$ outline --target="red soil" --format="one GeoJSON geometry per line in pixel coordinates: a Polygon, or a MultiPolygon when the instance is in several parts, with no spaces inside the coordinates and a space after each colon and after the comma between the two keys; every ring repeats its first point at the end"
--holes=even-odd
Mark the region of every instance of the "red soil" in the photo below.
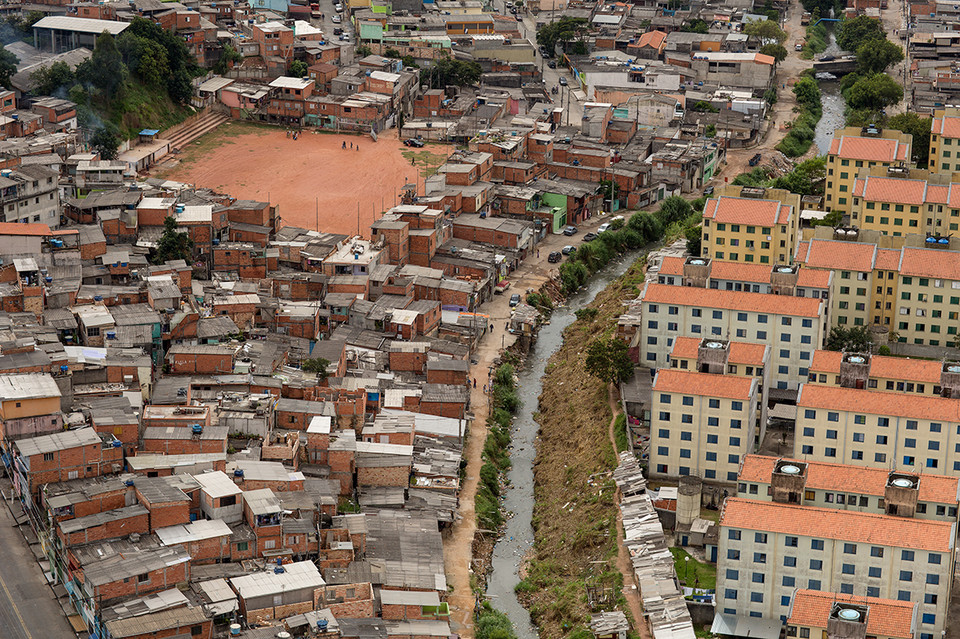
{"type": "Polygon", "coordinates": [[[278,204],[282,224],[311,229],[317,228],[317,212],[319,203],[319,229],[326,232],[356,234],[358,229],[358,210],[360,235],[370,237],[370,225],[385,210],[397,204],[404,184],[418,179],[419,169],[400,153],[404,149],[394,129],[383,132],[376,143],[368,136],[304,132],[295,141],[281,129],[238,134],[200,156],[184,162],[165,174],[168,179],[190,183],[242,199],[254,199],[278,204]],[[344,141],[348,149],[341,148],[344,141]]]}

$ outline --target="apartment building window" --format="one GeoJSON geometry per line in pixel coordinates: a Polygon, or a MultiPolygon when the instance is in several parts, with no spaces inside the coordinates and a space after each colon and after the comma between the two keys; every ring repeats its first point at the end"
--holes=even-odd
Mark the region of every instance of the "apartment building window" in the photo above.
{"type": "Polygon", "coordinates": [[[736,600],[738,594],[736,589],[725,589],[725,594],[724,592],[725,599],[732,600],[736,600]]]}
{"type": "Polygon", "coordinates": [[[54,453],[44,453],[43,456],[43,461],[53,461],[54,459],[54,453]]]}
{"type": "Polygon", "coordinates": [[[912,582],[913,575],[912,571],[901,570],[899,576],[899,581],[912,582]]]}
{"type": "Polygon", "coordinates": [[[766,553],[754,553],[753,559],[754,563],[761,564],[766,564],[766,553]]]}
{"type": "Polygon", "coordinates": [[[909,602],[911,599],[911,595],[909,591],[899,590],[897,598],[900,601],[905,601],[909,602]]]}
{"type": "Polygon", "coordinates": [[[740,559],[740,550],[728,549],[727,557],[729,561],[730,560],[736,561],[740,559]]]}
{"type": "MultiPolygon", "coordinates": [[[[941,555],[937,553],[928,553],[928,564],[941,565],[941,555]]],[[[938,507],[938,510],[942,507],[938,507]]],[[[939,511],[938,514],[942,514],[939,511]]]]}
{"type": "Polygon", "coordinates": [[[869,567],[868,572],[869,577],[876,578],[880,578],[882,575],[882,571],[880,567],[869,567]]]}
{"type": "Polygon", "coordinates": [[[809,565],[810,569],[818,571],[822,570],[822,560],[816,559],[809,560],[809,565]]]}
{"type": "Polygon", "coordinates": [[[730,529],[732,530],[728,530],[728,539],[737,541],[741,540],[741,530],[734,530],[730,529]]]}
{"type": "Polygon", "coordinates": [[[735,581],[739,579],[739,571],[732,569],[726,569],[726,579],[735,581]]]}

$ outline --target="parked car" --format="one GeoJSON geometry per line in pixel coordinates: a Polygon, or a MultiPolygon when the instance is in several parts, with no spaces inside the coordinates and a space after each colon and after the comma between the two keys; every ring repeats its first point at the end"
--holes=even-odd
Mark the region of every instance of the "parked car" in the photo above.
{"type": "Polygon", "coordinates": [[[552,60],[550,60],[547,64],[548,67],[552,69],[556,69],[557,68],[557,64],[556,61],[552,60]]]}
{"type": "Polygon", "coordinates": [[[521,300],[521,296],[518,294],[514,294],[510,296],[509,305],[511,308],[515,307],[519,304],[521,300]]]}
{"type": "Polygon", "coordinates": [[[342,20],[340,15],[334,15],[332,18],[332,22],[335,24],[340,24],[342,20]]]}
{"type": "Polygon", "coordinates": [[[418,138],[411,138],[403,141],[405,145],[409,147],[422,148],[425,144],[422,139],[418,138]]]}
{"type": "Polygon", "coordinates": [[[337,4],[335,5],[334,6],[335,10],[337,13],[341,13],[345,10],[342,4],[337,4]]]}
{"type": "Polygon", "coordinates": [[[715,190],[713,186],[706,186],[703,191],[703,195],[708,196],[713,195],[714,191],[715,190]]]}
{"type": "Polygon", "coordinates": [[[562,86],[567,86],[568,84],[568,82],[566,78],[562,76],[559,79],[559,84],[562,86]]]}
{"type": "Polygon", "coordinates": [[[597,239],[598,236],[597,233],[592,232],[588,232],[583,238],[583,242],[588,242],[597,239]]]}
{"type": "Polygon", "coordinates": [[[522,22],[522,15],[521,17],[518,13],[515,17],[517,22],[522,22]]]}
{"type": "Polygon", "coordinates": [[[749,161],[749,166],[752,167],[756,166],[760,163],[762,159],[762,155],[760,153],[756,153],[749,161]]]}
{"type": "Polygon", "coordinates": [[[342,35],[344,32],[342,28],[338,27],[335,27],[333,31],[334,35],[337,36],[342,35]]]}
{"type": "Polygon", "coordinates": [[[575,235],[578,231],[577,226],[569,225],[564,228],[563,233],[566,236],[571,236],[575,235]]]}
{"type": "Polygon", "coordinates": [[[562,255],[560,251],[551,252],[548,256],[548,263],[559,263],[562,259],[562,255]]]}
{"type": "Polygon", "coordinates": [[[610,229],[610,223],[604,223],[599,226],[597,230],[597,234],[600,234],[605,232],[610,229]]]}
{"type": "Polygon", "coordinates": [[[338,40],[344,42],[349,42],[349,37],[347,34],[343,34],[339,36],[338,40]]]}
{"type": "Polygon", "coordinates": [[[570,255],[576,252],[576,247],[571,245],[567,245],[562,248],[561,253],[564,255],[570,255]]]}

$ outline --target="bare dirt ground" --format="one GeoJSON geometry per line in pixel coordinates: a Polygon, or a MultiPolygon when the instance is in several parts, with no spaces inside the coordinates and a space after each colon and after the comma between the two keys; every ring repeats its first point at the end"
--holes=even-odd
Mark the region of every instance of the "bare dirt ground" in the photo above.
{"type": "Polygon", "coordinates": [[[396,205],[404,184],[418,182],[422,193],[424,176],[445,160],[452,147],[430,145],[422,149],[407,149],[398,140],[396,128],[383,132],[376,143],[368,136],[304,131],[295,141],[284,129],[240,123],[228,123],[188,146],[173,167],[159,172],[158,176],[209,188],[243,199],[256,199],[279,204],[283,224],[316,229],[319,209],[319,228],[328,232],[354,234],[369,235],[371,223],[384,211],[396,205]]]}

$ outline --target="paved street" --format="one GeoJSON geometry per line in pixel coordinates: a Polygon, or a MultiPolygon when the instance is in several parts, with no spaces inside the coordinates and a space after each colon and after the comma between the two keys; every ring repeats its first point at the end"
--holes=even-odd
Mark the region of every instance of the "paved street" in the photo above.
{"type": "MultiPolygon", "coordinates": [[[[67,622],[50,588],[44,581],[40,568],[18,528],[6,504],[0,504],[0,637],[7,639],[70,639],[76,636],[67,622]]],[[[20,509],[16,502],[12,508],[20,509]]]]}

